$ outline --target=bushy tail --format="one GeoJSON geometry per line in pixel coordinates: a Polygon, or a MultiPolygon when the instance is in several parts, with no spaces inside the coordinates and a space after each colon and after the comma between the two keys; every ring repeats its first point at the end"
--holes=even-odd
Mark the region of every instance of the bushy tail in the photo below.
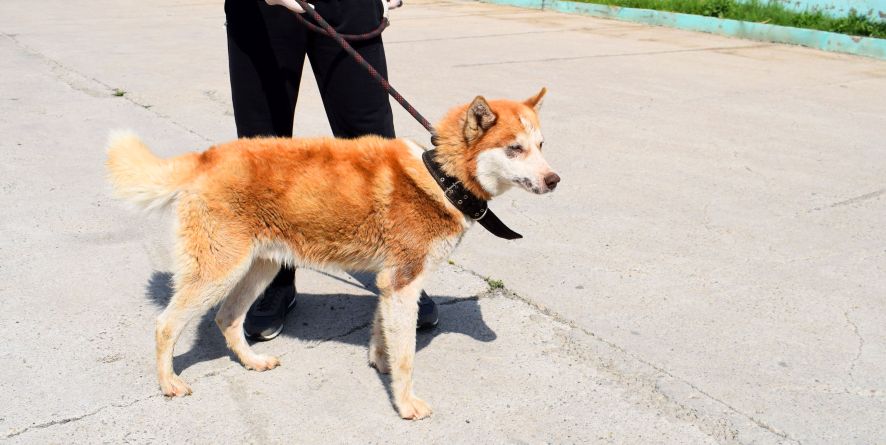
{"type": "Polygon", "coordinates": [[[115,197],[126,200],[145,210],[161,208],[172,202],[176,196],[183,181],[193,169],[193,163],[181,158],[164,160],[153,154],[139,139],[133,132],[115,132],[110,135],[107,148],[108,158],[106,162],[109,180],[113,187],[115,197]]]}

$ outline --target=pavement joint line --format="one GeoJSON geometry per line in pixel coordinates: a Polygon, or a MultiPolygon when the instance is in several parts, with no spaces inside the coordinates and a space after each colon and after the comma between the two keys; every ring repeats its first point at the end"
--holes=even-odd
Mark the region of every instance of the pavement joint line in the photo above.
{"type": "MultiPolygon", "coordinates": [[[[755,425],[781,438],[800,445],[802,442],[779,430],[765,422],[741,411],[728,403],[713,396],[692,383],[649,361],[632,353],[614,342],[607,340],[575,323],[543,305],[536,302],[509,289],[506,286],[496,291],[490,290],[482,294],[489,295],[499,295],[512,300],[522,302],[542,314],[561,324],[580,331],[596,340],[674,380],[686,385],[693,390],[751,422],[755,425]]],[[[685,408],[693,412],[699,419],[706,416],[693,408],[689,408],[660,391],[656,381],[654,390],[664,398],[680,407],[685,408]]],[[[463,271],[485,280],[485,276],[465,267],[455,264],[453,266],[463,271]]],[[[627,377],[614,370],[606,369],[611,373],[623,378],[627,377]]]]}
{"type": "Polygon", "coordinates": [[[529,11],[490,11],[488,12],[480,13],[456,14],[445,16],[421,16],[403,17],[397,18],[397,21],[406,21],[429,20],[439,21],[439,20],[452,18],[473,17],[491,17],[524,14],[529,11]]]}
{"type": "Polygon", "coordinates": [[[614,54],[602,54],[581,56],[548,58],[540,59],[514,60],[508,61],[486,62],[467,64],[457,64],[451,66],[455,68],[478,67],[483,66],[496,65],[551,62],[581,60],[601,58],[628,57],[686,53],[729,50],[742,49],[754,49],[771,47],[775,44],[755,44],[753,45],[707,47],[686,49],[655,51],[614,54]]]}
{"type": "MultiPolygon", "coordinates": [[[[29,54],[39,58],[52,68],[94,83],[110,92],[114,92],[116,88],[97,78],[87,75],[67,66],[52,58],[29,46],[20,40],[18,34],[0,33],[1,35],[11,41],[19,48],[29,54]]],[[[158,117],[167,121],[191,134],[200,138],[207,142],[212,143],[211,139],[201,134],[168,116],[153,109],[151,105],[140,102],[125,94],[120,97],[130,103],[137,106],[158,117]]],[[[88,90],[65,79],[61,76],[55,75],[57,79],[76,91],[86,94],[90,94],[88,90]]]]}
{"type": "Polygon", "coordinates": [[[447,41],[460,40],[477,39],[514,36],[527,35],[541,34],[560,33],[585,30],[590,28],[571,28],[569,29],[562,29],[538,31],[530,31],[510,33],[487,34],[479,35],[474,35],[447,37],[421,39],[405,40],[385,41],[385,45],[408,43],[417,43],[437,41],[447,41]]]}

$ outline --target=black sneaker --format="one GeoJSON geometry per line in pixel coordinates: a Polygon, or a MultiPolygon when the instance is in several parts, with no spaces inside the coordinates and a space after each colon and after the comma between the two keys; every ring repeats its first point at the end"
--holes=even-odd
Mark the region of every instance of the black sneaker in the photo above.
{"type": "Polygon", "coordinates": [[[252,305],[247,314],[244,323],[244,330],[247,337],[254,340],[265,341],[273,339],[282,332],[287,313],[295,306],[296,291],[294,285],[285,285],[269,286],[252,305]]]}
{"type": "Polygon", "coordinates": [[[417,329],[429,329],[435,327],[439,321],[437,304],[429,297],[427,293],[423,290],[419,301],[418,302],[418,310],[417,329]]]}

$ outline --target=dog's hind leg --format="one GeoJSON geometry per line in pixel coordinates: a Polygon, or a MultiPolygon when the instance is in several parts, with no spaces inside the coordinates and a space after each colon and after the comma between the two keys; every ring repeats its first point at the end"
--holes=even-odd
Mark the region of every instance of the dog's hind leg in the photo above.
{"type": "Polygon", "coordinates": [[[380,276],[378,282],[382,294],[379,302],[383,334],[388,357],[388,365],[392,375],[391,386],[394,402],[402,418],[417,420],[431,415],[431,409],[428,404],[414,395],[412,377],[416,343],[416,329],[418,305],[423,280],[421,274],[408,267],[386,269],[380,276]]]}
{"type": "Polygon", "coordinates": [[[179,202],[177,253],[175,268],[175,292],[168,306],[157,319],[156,334],[156,347],[158,379],[163,395],[178,396],[190,394],[192,389],[173,371],[173,352],[175,344],[184,328],[192,318],[203,313],[209,308],[228,296],[252,266],[251,243],[239,233],[230,229],[230,225],[223,225],[210,214],[204,203],[196,199],[179,202]]]}
{"type": "Polygon", "coordinates": [[[280,264],[264,259],[256,259],[249,271],[229,297],[225,299],[216,316],[216,321],[224,336],[228,346],[246,368],[261,371],[272,369],[279,365],[279,360],[275,357],[255,353],[246,340],[243,329],[244,319],[250,307],[259,295],[268,285],[280,269],[280,264]]]}
{"type": "Polygon", "coordinates": [[[194,279],[179,286],[166,309],[157,317],[156,336],[156,349],[158,378],[163,394],[167,396],[176,396],[187,395],[191,393],[190,387],[173,371],[173,352],[175,344],[184,328],[191,319],[203,313],[210,307],[226,296],[235,285],[236,281],[229,284],[227,280],[209,281],[198,279],[194,279]]]}
{"type": "Polygon", "coordinates": [[[210,279],[197,273],[191,272],[176,277],[176,291],[167,307],[157,319],[156,336],[156,346],[158,378],[163,394],[167,396],[178,396],[191,394],[191,389],[173,370],[173,354],[174,346],[187,323],[194,317],[202,314],[210,307],[229,295],[243,276],[250,264],[242,264],[230,268],[228,274],[216,279],[210,279]]]}

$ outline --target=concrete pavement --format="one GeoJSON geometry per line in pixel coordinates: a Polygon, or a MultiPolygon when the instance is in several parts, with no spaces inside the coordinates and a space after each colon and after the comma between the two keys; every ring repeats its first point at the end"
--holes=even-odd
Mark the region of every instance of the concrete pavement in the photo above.
{"type": "MultiPolygon", "coordinates": [[[[110,198],[103,177],[103,143],[109,128],[134,128],[160,154],[171,155],[235,137],[226,72],[222,2],[44,2],[37,5],[16,0],[0,4],[0,151],[0,229],[0,331],[5,339],[0,376],[0,440],[16,443],[274,442],[761,443],[882,443],[886,434],[886,279],[886,229],[882,226],[886,208],[886,62],[597,19],[466,2],[414,2],[392,13],[393,26],[385,33],[392,83],[432,120],[472,96],[524,97],[545,85],[551,89],[542,114],[548,157],[564,179],[557,193],[538,198],[513,192],[493,204],[498,214],[527,238],[507,243],[475,229],[428,287],[442,304],[440,329],[420,336],[416,368],[417,392],[436,408],[431,420],[415,423],[399,421],[388,400],[386,382],[364,364],[367,327],[374,302],[371,292],[351,276],[299,272],[300,304],[283,337],[255,348],[283,355],[283,367],[267,373],[248,372],[231,360],[210,317],[195,323],[177,349],[176,368],[195,390],[193,397],[168,401],[159,396],[153,371],[153,318],[169,296],[169,280],[152,246],[157,223],[132,215],[110,198]],[[505,290],[489,289],[485,276],[504,281],[505,290]]],[[[296,115],[296,132],[305,136],[330,132],[308,69],[296,115]]],[[[398,133],[425,140],[424,129],[396,108],[398,133]]]]}

